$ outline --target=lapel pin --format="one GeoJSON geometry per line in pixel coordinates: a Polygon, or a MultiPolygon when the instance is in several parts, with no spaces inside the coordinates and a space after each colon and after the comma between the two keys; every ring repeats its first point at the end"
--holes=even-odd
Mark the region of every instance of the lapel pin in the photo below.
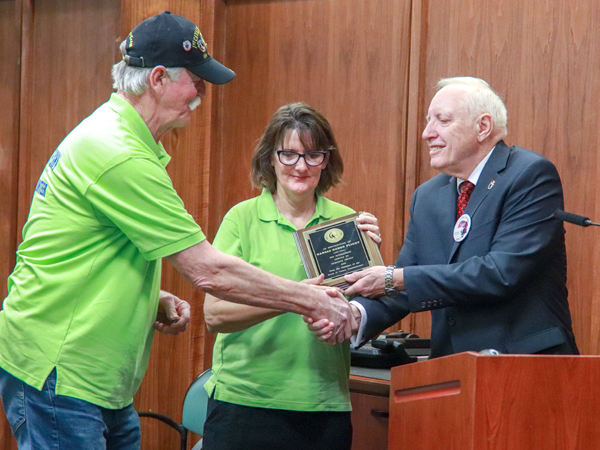
{"type": "Polygon", "coordinates": [[[489,184],[487,188],[489,191],[495,184],[495,180],[492,180],[489,184]]]}

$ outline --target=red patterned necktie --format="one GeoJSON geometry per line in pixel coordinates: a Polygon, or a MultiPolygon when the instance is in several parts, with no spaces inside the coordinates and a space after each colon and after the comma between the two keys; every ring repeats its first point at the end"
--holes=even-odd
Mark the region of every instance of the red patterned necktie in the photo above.
{"type": "Polygon", "coordinates": [[[468,202],[475,185],[469,181],[463,181],[460,185],[460,194],[457,201],[457,212],[456,219],[460,218],[463,215],[468,202]]]}

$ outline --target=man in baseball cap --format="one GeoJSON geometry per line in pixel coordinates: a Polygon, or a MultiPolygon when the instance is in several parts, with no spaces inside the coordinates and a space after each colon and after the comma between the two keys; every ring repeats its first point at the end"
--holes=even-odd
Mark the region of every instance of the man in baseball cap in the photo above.
{"type": "Polygon", "coordinates": [[[165,168],[170,158],[159,140],[170,130],[187,125],[206,90],[205,81],[217,84],[227,83],[236,75],[210,56],[199,29],[185,18],[165,12],[140,23],[121,44],[123,59],[112,67],[113,85],[117,92],[71,132],[54,152],[38,180],[13,273],[8,280],[8,292],[0,316],[0,397],[20,449],[140,450],[140,422],[132,403],[147,366],[154,330],[173,335],[183,331],[190,319],[190,304],[160,289],[161,259],[168,259],[196,288],[231,301],[306,315],[316,320],[325,319],[336,324],[334,336],[341,341],[350,337],[355,323],[350,307],[339,292],[279,278],[213,248],[180,199],[165,168]]]}

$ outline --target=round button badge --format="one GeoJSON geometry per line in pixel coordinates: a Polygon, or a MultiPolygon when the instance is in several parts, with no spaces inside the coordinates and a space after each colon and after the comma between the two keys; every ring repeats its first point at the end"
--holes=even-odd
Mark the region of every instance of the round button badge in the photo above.
{"type": "Polygon", "coordinates": [[[456,222],[453,232],[453,235],[455,242],[460,242],[464,240],[467,236],[470,230],[471,226],[471,217],[467,214],[463,214],[456,222]]]}

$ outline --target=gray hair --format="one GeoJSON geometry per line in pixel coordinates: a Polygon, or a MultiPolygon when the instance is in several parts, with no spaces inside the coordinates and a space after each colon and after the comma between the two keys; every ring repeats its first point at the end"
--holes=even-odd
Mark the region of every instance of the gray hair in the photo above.
{"type": "MultiPolygon", "coordinates": [[[[140,95],[145,91],[148,86],[148,80],[153,68],[137,67],[128,65],[122,60],[112,66],[111,74],[113,79],[113,88],[128,94],[140,95]]],[[[184,68],[167,68],[167,74],[173,81],[177,81],[181,73],[184,68]]],[[[120,45],[120,50],[123,57],[126,53],[126,39],[120,45]]]]}
{"type": "Polygon", "coordinates": [[[492,117],[495,126],[506,131],[507,123],[507,109],[499,95],[493,90],[487,82],[482,79],[471,77],[453,77],[449,78],[443,78],[439,80],[436,86],[438,91],[445,87],[450,86],[464,87],[468,89],[467,105],[470,115],[474,118],[484,113],[489,113],[492,117]]]}

